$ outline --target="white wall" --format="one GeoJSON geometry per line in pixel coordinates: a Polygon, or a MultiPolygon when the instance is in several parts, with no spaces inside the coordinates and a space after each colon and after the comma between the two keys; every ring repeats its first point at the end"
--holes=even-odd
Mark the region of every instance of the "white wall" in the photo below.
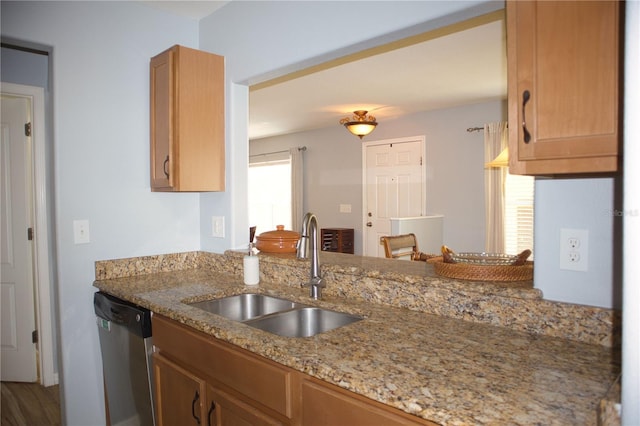
{"type": "Polygon", "coordinates": [[[52,46],[54,114],[55,195],[57,248],[61,383],[64,423],[70,425],[104,425],[101,359],[92,303],[95,260],[200,249],[199,194],[159,194],[149,192],[149,58],[175,43],[198,47],[198,21],[172,16],[133,2],[1,2],[1,30],[4,37],[52,46]],[[89,219],[91,244],[75,245],[72,240],[72,222],[76,219],[89,219]]]}
{"type": "Polygon", "coordinates": [[[2,47],[1,49],[2,61],[0,61],[2,82],[5,82],[42,87],[48,90],[48,56],[43,54],[37,54],[31,52],[2,47]]]}
{"type": "Polygon", "coordinates": [[[534,279],[536,287],[541,289],[545,299],[596,306],[621,308],[621,287],[620,262],[614,263],[614,258],[621,259],[622,230],[620,224],[616,225],[614,242],[614,221],[620,222],[621,218],[614,213],[621,210],[621,202],[614,209],[614,189],[617,181],[610,177],[583,179],[536,179],[535,190],[535,215],[534,219],[535,249],[534,279]],[[560,232],[561,228],[582,229],[588,230],[588,268],[587,272],[560,270],[560,232]]]}
{"type": "Polygon", "coordinates": [[[407,2],[387,1],[368,2],[365,8],[360,1],[329,2],[321,1],[233,1],[200,22],[200,41],[202,49],[214,51],[226,57],[228,77],[235,83],[251,83],[285,74],[312,64],[326,62],[328,58],[340,56],[431,29],[503,8],[505,3],[498,1],[411,1],[407,2]]]}
{"type": "Polygon", "coordinates": [[[638,262],[638,251],[640,247],[640,169],[638,165],[640,161],[640,95],[640,2],[631,1],[626,3],[625,108],[624,133],[624,147],[625,151],[624,166],[624,213],[622,217],[624,222],[624,274],[623,307],[622,408],[622,424],[626,426],[640,425],[640,351],[640,280],[640,262],[638,262]]]}
{"type": "MultiPolygon", "coordinates": [[[[427,214],[445,214],[443,236],[444,242],[459,251],[483,251],[485,244],[484,180],[484,163],[483,132],[466,132],[467,127],[477,127],[489,122],[506,120],[506,105],[502,100],[413,114],[400,118],[382,122],[366,140],[371,141],[425,135],[426,139],[426,186],[427,214]]],[[[306,171],[304,208],[317,214],[321,227],[346,227],[355,229],[355,254],[362,254],[362,223],[364,215],[362,204],[362,142],[344,129],[337,121],[334,127],[254,140],[250,142],[251,155],[284,150],[294,146],[306,146],[308,150],[304,154],[306,171]],[[339,204],[352,204],[352,213],[339,213],[339,204]]]]}

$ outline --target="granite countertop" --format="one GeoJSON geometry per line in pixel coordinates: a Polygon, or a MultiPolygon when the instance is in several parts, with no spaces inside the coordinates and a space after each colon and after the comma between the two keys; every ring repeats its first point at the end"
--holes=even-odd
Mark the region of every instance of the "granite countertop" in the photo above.
{"type": "Polygon", "coordinates": [[[207,267],[110,279],[98,279],[93,285],[101,290],[143,306],[155,312],[284,365],[423,418],[446,425],[489,424],[597,424],[597,406],[619,374],[619,359],[612,348],[554,337],[531,334],[492,325],[475,323],[326,293],[320,302],[308,298],[308,290],[281,283],[263,281],[257,286],[245,286],[238,274],[215,272],[207,267]],[[204,311],[185,304],[245,292],[257,292],[275,295],[304,303],[365,316],[364,320],[309,338],[291,338],[281,337],[204,311]]]}

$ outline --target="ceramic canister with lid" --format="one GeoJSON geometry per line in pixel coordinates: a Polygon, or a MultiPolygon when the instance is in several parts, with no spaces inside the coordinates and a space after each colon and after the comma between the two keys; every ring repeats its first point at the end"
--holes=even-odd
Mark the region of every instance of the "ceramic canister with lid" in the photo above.
{"type": "Polygon", "coordinates": [[[277,230],[265,232],[256,237],[257,242],[256,246],[261,252],[276,253],[295,253],[300,235],[298,232],[288,230],[284,230],[284,225],[277,225],[277,230]]]}

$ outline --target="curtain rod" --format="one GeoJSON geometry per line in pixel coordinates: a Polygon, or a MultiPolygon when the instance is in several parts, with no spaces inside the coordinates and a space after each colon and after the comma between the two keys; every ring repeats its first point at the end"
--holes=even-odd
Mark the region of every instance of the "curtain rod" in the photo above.
{"type": "MultiPolygon", "coordinates": [[[[484,129],[484,127],[469,127],[468,129],[467,127],[467,132],[483,131],[484,129]]],[[[508,129],[508,124],[507,127],[508,129]]]]}
{"type": "MultiPolygon", "coordinates": [[[[250,155],[249,157],[265,156],[270,155],[283,153],[287,153],[290,151],[288,150],[282,150],[280,151],[270,152],[258,154],[250,155]]],[[[301,146],[303,147],[298,147],[298,150],[301,151],[306,151],[307,147],[305,146],[301,146]]]]}

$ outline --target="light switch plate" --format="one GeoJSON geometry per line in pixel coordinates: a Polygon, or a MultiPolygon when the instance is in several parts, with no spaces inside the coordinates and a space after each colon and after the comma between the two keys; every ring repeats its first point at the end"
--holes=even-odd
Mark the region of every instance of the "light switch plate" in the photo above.
{"type": "Polygon", "coordinates": [[[225,223],[224,216],[212,216],[212,237],[223,238],[225,237],[225,223]]]}
{"type": "Polygon", "coordinates": [[[73,220],[74,244],[85,244],[90,243],[89,222],[88,220],[73,220]]]}

